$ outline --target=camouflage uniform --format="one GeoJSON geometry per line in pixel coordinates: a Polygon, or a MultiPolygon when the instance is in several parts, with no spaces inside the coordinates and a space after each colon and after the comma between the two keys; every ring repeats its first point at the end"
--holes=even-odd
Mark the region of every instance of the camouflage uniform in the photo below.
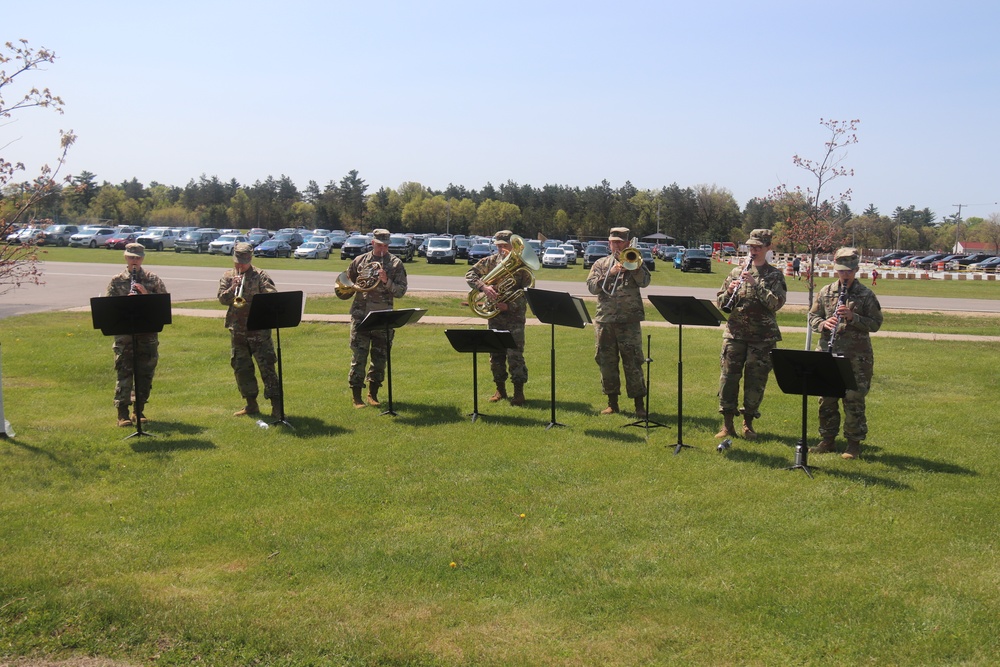
{"type": "MultiPolygon", "coordinates": [[[[510,332],[517,346],[502,352],[494,352],[490,354],[490,365],[495,383],[500,385],[505,383],[509,374],[512,381],[515,385],[527,383],[528,372],[524,358],[526,309],[526,299],[522,296],[508,303],[507,311],[502,311],[488,320],[488,328],[494,330],[505,330],[510,332]]],[[[501,255],[497,253],[478,261],[466,274],[466,280],[471,289],[481,289],[483,285],[482,279],[501,262],[501,255]]],[[[524,289],[531,286],[532,282],[529,271],[518,271],[515,280],[518,288],[524,289]]],[[[534,252],[529,247],[527,252],[534,252]]]]}
{"type": "Polygon", "coordinates": [[[218,291],[218,301],[228,307],[224,325],[231,331],[231,364],[241,396],[249,401],[256,400],[259,389],[254,370],[254,359],[260,372],[265,398],[276,400],[279,396],[279,380],[275,369],[276,357],[270,329],[249,331],[246,327],[252,301],[255,294],[277,292],[275,284],[267,273],[252,266],[243,274],[242,296],[246,301],[246,306],[240,309],[232,305],[236,294],[231,289],[238,273],[237,267],[227,271],[220,280],[218,291]]]}
{"type": "MultiPolygon", "coordinates": [[[[869,390],[874,369],[873,350],[869,334],[879,330],[883,321],[883,315],[875,293],[855,279],[846,292],[846,303],[852,312],[853,320],[842,319],[832,352],[850,359],[858,390],[847,390],[844,400],[844,436],[849,440],[859,441],[865,438],[868,430],[866,416],[866,396],[869,390]]],[[[830,331],[821,329],[823,322],[836,314],[839,297],[839,281],[822,288],[809,312],[809,323],[812,330],[821,334],[818,349],[826,352],[829,347],[830,331]]],[[[819,403],[819,431],[824,440],[836,438],[841,422],[838,399],[833,397],[821,397],[819,403]]]]}
{"type": "Polygon", "coordinates": [[[587,286],[590,293],[598,296],[598,303],[594,322],[596,354],[595,359],[601,371],[603,393],[612,396],[620,395],[621,389],[618,362],[620,356],[625,377],[627,396],[634,399],[645,397],[646,389],[643,368],[645,357],[642,346],[641,323],[645,317],[640,289],[648,286],[652,278],[645,265],[626,273],[624,280],[614,294],[609,296],[601,288],[605,278],[617,261],[614,256],[609,255],[596,261],[592,266],[587,279],[587,286]]]}
{"type": "MultiPolygon", "coordinates": [[[[759,267],[751,265],[750,273],[756,281],[752,287],[745,282],[738,289],[733,307],[726,326],[720,359],[719,412],[724,415],[735,415],[741,412],[747,420],[760,417],[759,409],[772,367],[770,352],[782,338],[776,320],[776,313],[785,303],[787,290],[783,272],[769,264],[759,267]],[[740,379],[743,378],[743,407],[738,409],[740,379]]],[[[731,271],[717,295],[717,302],[720,308],[730,301],[729,286],[739,279],[746,267],[738,266],[731,271]]]]}
{"type": "MultiPolygon", "coordinates": [[[[133,337],[129,335],[115,335],[113,345],[117,378],[114,396],[115,407],[131,405],[133,392],[133,367],[135,372],[135,385],[134,389],[135,401],[140,406],[148,402],[153,378],[158,361],[158,333],[148,333],[135,335],[136,350],[133,350],[133,337]]],[[[111,279],[104,296],[126,296],[130,294],[132,277],[130,271],[126,270],[111,279]]],[[[165,285],[159,277],[139,267],[137,271],[136,279],[149,293],[166,294],[165,285]]]]}
{"type": "Polygon", "coordinates": [[[402,297],[407,289],[407,277],[403,262],[397,257],[387,252],[382,258],[376,257],[373,251],[354,258],[347,270],[348,276],[352,282],[357,282],[360,266],[373,262],[381,264],[387,274],[387,280],[368,292],[356,291],[350,310],[351,319],[350,342],[352,358],[349,374],[349,385],[353,388],[363,387],[365,382],[375,385],[383,384],[388,348],[391,344],[394,331],[390,328],[387,339],[385,330],[377,331],[358,332],[357,328],[367,314],[372,311],[393,309],[393,299],[402,297]],[[366,375],[365,368],[368,361],[369,349],[371,354],[371,362],[366,375]]]}

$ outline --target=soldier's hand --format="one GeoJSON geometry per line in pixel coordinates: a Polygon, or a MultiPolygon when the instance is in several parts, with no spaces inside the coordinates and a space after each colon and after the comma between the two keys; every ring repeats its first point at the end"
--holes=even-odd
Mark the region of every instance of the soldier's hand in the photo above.
{"type": "Polygon", "coordinates": [[[509,304],[505,302],[500,302],[496,304],[496,306],[500,311],[505,312],[509,309],[509,304]]]}
{"type": "Polygon", "coordinates": [[[496,300],[498,296],[496,289],[491,285],[484,285],[481,291],[491,300],[496,300]]]}

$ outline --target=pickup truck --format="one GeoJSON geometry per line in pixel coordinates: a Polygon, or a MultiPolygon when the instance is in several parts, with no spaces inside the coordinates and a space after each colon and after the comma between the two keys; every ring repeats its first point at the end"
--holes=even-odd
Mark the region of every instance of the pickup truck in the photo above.
{"type": "Polygon", "coordinates": [[[174,248],[177,238],[176,233],[170,229],[151,229],[141,235],[137,238],[137,242],[141,244],[147,249],[153,249],[160,251],[167,249],[174,248]]]}

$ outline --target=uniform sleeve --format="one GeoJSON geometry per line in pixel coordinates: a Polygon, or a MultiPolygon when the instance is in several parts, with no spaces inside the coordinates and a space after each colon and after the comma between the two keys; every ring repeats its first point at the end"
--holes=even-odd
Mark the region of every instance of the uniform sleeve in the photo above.
{"type": "Polygon", "coordinates": [[[757,297],[771,313],[778,311],[785,304],[787,296],[787,287],[783,275],[779,272],[774,272],[768,276],[765,280],[758,281],[754,288],[757,297]]]}
{"type": "Polygon", "coordinates": [[[643,262],[639,268],[630,272],[629,275],[639,288],[647,288],[651,281],[651,273],[643,262]]]}
{"type": "Polygon", "coordinates": [[[392,270],[388,277],[388,286],[393,298],[400,298],[406,293],[408,286],[408,281],[406,271],[402,261],[394,257],[392,264],[392,270]]]}
{"type": "Polygon", "coordinates": [[[814,332],[823,333],[822,324],[828,318],[826,304],[826,298],[828,291],[828,287],[824,287],[820,291],[814,301],[809,313],[809,325],[814,332]]]}
{"type": "Polygon", "coordinates": [[[601,292],[601,286],[607,271],[606,264],[603,259],[595,262],[592,266],[586,282],[588,290],[592,295],[599,295],[601,292]]]}
{"type": "Polygon", "coordinates": [[[220,280],[217,295],[218,299],[221,305],[230,306],[233,302],[235,294],[229,291],[234,277],[231,272],[226,272],[220,280]]]}
{"type": "Polygon", "coordinates": [[[486,273],[483,268],[483,263],[487,260],[481,259],[472,267],[468,270],[465,276],[466,281],[469,287],[476,290],[481,289],[482,283],[482,278],[486,273]]]}
{"type": "Polygon", "coordinates": [[[883,314],[877,298],[874,293],[870,293],[854,312],[854,318],[851,325],[858,329],[871,333],[876,332],[880,329],[883,322],[883,314]]]}

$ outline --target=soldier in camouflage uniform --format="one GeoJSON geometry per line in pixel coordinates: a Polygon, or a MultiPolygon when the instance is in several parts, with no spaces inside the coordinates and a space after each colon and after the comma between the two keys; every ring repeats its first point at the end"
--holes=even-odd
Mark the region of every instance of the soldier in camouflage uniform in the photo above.
{"type": "Polygon", "coordinates": [[[610,253],[593,264],[587,279],[589,293],[599,296],[594,322],[596,354],[595,359],[601,371],[603,392],[607,395],[608,406],[600,414],[611,414],[619,412],[618,400],[621,390],[618,361],[620,356],[625,377],[627,396],[634,399],[635,413],[638,418],[646,418],[644,403],[646,388],[643,369],[645,357],[642,347],[641,322],[645,317],[640,289],[649,286],[651,276],[643,262],[634,270],[625,269],[617,257],[629,244],[629,229],[622,227],[610,229],[609,239],[610,253]],[[610,296],[603,287],[606,279],[609,287],[619,274],[623,274],[623,280],[610,296]]]}
{"type": "MultiPolygon", "coordinates": [[[[879,330],[884,319],[875,293],[855,279],[859,262],[858,251],[853,248],[841,248],[836,252],[834,261],[839,280],[822,288],[809,313],[809,323],[812,330],[821,334],[818,348],[850,359],[858,390],[848,390],[843,400],[844,416],[844,435],[847,440],[847,449],[841,456],[847,460],[860,457],[861,441],[867,436],[866,397],[869,390],[874,369],[873,352],[869,334],[879,330]],[[834,344],[830,350],[830,338],[835,329],[834,344]]],[[[839,399],[832,397],[821,397],[819,403],[819,430],[822,440],[809,451],[816,453],[836,452],[835,441],[840,429],[839,399]]]]}
{"type": "MultiPolygon", "coordinates": [[[[134,394],[135,404],[134,419],[145,423],[144,407],[149,398],[154,372],[158,362],[158,333],[136,334],[134,351],[132,335],[115,335],[113,346],[117,378],[114,399],[118,414],[117,425],[125,428],[132,424],[129,412],[134,394]],[[135,378],[135,385],[133,388],[133,369],[135,378]]],[[[146,294],[165,294],[166,289],[160,278],[142,268],[145,247],[140,244],[127,244],[124,253],[127,269],[113,278],[106,289],[105,296],[130,296],[146,294]]]]}
{"type": "Polygon", "coordinates": [[[283,417],[278,377],[275,369],[276,357],[270,329],[247,331],[247,322],[253,297],[258,294],[277,292],[275,284],[267,273],[252,266],[253,250],[249,243],[237,243],[234,249],[234,268],[226,272],[220,280],[217,300],[228,308],[224,324],[231,334],[231,363],[240,394],[245,400],[245,406],[234,413],[234,416],[254,415],[259,414],[258,396],[259,388],[254,369],[254,360],[259,370],[264,390],[264,397],[271,400],[273,418],[283,417]],[[238,293],[245,302],[245,306],[237,307],[234,302],[238,293]]]}
{"type": "MultiPolygon", "coordinates": [[[[508,372],[513,384],[513,397],[509,400],[512,405],[519,406],[525,403],[523,387],[529,377],[523,353],[525,342],[526,299],[521,296],[509,303],[499,302],[495,307],[501,312],[489,319],[488,328],[495,330],[506,330],[512,334],[517,347],[490,354],[490,364],[497,391],[487,400],[494,402],[507,398],[506,383],[508,372]]],[[[481,280],[511,253],[511,231],[503,230],[496,233],[493,240],[498,252],[477,262],[466,274],[466,280],[470,288],[479,290],[495,302],[497,293],[493,285],[486,284],[481,280]]],[[[515,289],[522,289],[532,286],[530,269],[518,271],[514,276],[515,289]]],[[[525,252],[535,252],[532,248],[526,245],[525,252]]]]}
{"type": "Polygon", "coordinates": [[[717,296],[717,303],[721,308],[731,303],[732,310],[726,326],[720,359],[719,412],[723,415],[724,423],[716,438],[735,437],[734,416],[742,411],[743,417],[742,435],[747,439],[755,439],[757,435],[753,428],[753,421],[761,415],[759,411],[772,365],[770,352],[782,338],[776,320],[776,312],[785,304],[787,289],[782,271],[769,264],[766,257],[771,245],[772,233],[766,229],[754,229],[746,243],[751,257],[746,267],[736,267],[730,272],[717,296]],[[741,377],[743,381],[743,407],[738,409],[739,389],[741,377]]]}
{"type": "Polygon", "coordinates": [[[373,233],[373,250],[354,259],[346,270],[350,281],[356,283],[364,267],[375,267],[377,271],[377,286],[369,291],[356,291],[350,311],[351,317],[350,346],[353,354],[348,378],[354,407],[361,408],[365,405],[361,396],[364,383],[368,383],[367,402],[373,406],[379,406],[377,392],[383,382],[388,351],[394,332],[391,328],[386,337],[386,331],[373,331],[361,332],[356,330],[369,311],[392,310],[394,298],[401,298],[407,290],[407,278],[403,261],[388,252],[390,233],[385,229],[375,229],[373,233]],[[370,351],[371,362],[366,374],[365,369],[370,351]]]}

